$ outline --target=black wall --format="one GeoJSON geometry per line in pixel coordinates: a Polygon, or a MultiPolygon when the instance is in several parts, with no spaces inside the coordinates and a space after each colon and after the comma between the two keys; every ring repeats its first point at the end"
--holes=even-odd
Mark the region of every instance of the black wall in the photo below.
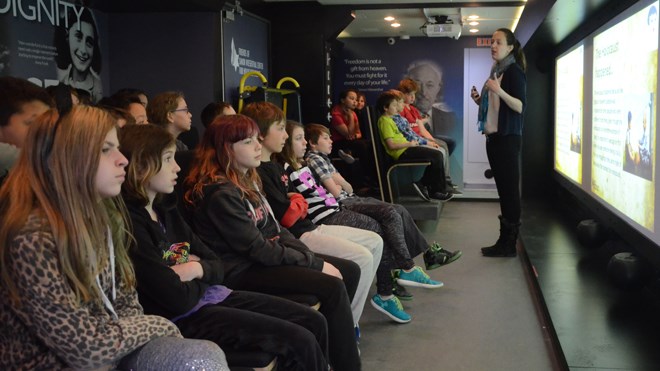
{"type": "Polygon", "coordinates": [[[527,106],[524,119],[522,159],[522,188],[523,198],[534,197],[543,197],[553,194],[555,185],[552,179],[554,130],[553,132],[554,114],[554,59],[549,53],[553,46],[541,40],[531,39],[524,49],[527,60],[527,106]]]}
{"type": "Polygon", "coordinates": [[[183,92],[193,116],[193,124],[201,134],[203,128],[199,115],[204,106],[218,97],[221,89],[219,53],[220,45],[220,14],[208,12],[206,13],[111,13],[109,19],[110,51],[110,93],[125,87],[131,87],[143,89],[151,96],[164,91],[173,90],[183,92]]]}
{"type": "Polygon", "coordinates": [[[247,9],[271,21],[271,50],[272,80],[277,81],[283,77],[292,77],[298,81],[300,85],[302,116],[305,123],[314,122],[323,123],[327,122],[326,114],[329,110],[327,104],[328,89],[325,78],[327,72],[326,63],[326,47],[328,43],[333,43],[336,37],[352,20],[350,8],[338,6],[322,6],[317,3],[307,3],[293,2],[291,3],[264,4],[247,9]]]}

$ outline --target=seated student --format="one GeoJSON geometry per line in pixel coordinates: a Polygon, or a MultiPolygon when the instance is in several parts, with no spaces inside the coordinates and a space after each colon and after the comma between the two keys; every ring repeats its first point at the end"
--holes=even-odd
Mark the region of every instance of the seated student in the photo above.
{"type": "Polygon", "coordinates": [[[174,160],[175,140],[167,131],[154,125],[124,127],[119,134],[122,153],[129,159],[127,178],[122,187],[122,194],[130,213],[136,244],[129,252],[135,267],[139,299],[146,313],[160,315],[172,320],[186,338],[211,340],[225,349],[259,350],[278,356],[277,366],[287,370],[327,370],[327,325],[322,315],[314,309],[274,296],[243,291],[233,291],[221,285],[224,273],[220,259],[197,238],[176,210],[176,203],[163,200],[162,196],[173,192],[180,166],[174,160]]]}
{"type": "Polygon", "coordinates": [[[138,98],[145,109],[148,105],[148,97],[145,91],[141,90],[142,89],[128,88],[122,88],[117,91],[112,95],[115,96],[134,96],[138,98]]]}
{"type": "Polygon", "coordinates": [[[190,173],[185,182],[187,188],[185,200],[194,209],[193,222],[198,236],[222,259],[225,272],[225,285],[233,289],[255,291],[270,294],[307,294],[316,296],[321,302],[320,311],[327,319],[329,334],[329,360],[334,370],[360,370],[360,363],[349,302],[356,289],[360,272],[356,264],[346,260],[314,253],[274,219],[270,206],[261,192],[261,183],[256,169],[261,163],[261,145],[258,140],[259,129],[253,120],[243,115],[220,116],[207,128],[200,145],[196,150],[190,173]]]}
{"type": "MultiPolygon", "coordinates": [[[[453,188],[447,170],[448,158],[447,151],[440,146],[435,140],[425,138],[413,131],[410,124],[407,119],[400,115],[405,106],[404,100],[405,98],[404,94],[397,90],[392,89],[387,91],[397,96],[397,103],[399,107],[399,113],[392,116],[392,118],[401,134],[409,141],[417,141],[420,145],[440,151],[442,154],[443,161],[442,166],[444,173],[446,177],[447,187],[450,193],[457,194],[461,193],[461,192],[453,188]]],[[[426,194],[420,194],[423,198],[426,194]]]]}
{"type": "Polygon", "coordinates": [[[355,111],[357,104],[357,91],[353,89],[348,89],[341,92],[339,97],[340,102],[331,109],[331,118],[330,127],[333,140],[336,144],[337,153],[341,155],[346,162],[351,163],[356,157],[360,159],[359,169],[353,168],[354,177],[357,180],[359,174],[362,185],[366,186],[370,183],[375,183],[377,178],[374,164],[375,162],[372,149],[371,141],[363,137],[358,117],[355,111]],[[351,157],[345,156],[342,152],[349,154],[351,157]]]}
{"type": "Polygon", "coordinates": [[[430,117],[423,117],[419,111],[413,104],[416,98],[416,94],[419,90],[419,86],[415,80],[407,78],[401,80],[397,88],[404,95],[403,99],[404,107],[399,114],[407,120],[411,128],[416,134],[430,142],[434,142],[438,144],[443,155],[445,171],[449,185],[455,188],[450,179],[450,161],[449,157],[456,145],[455,140],[449,137],[444,137],[434,136],[426,129],[430,117]]]}
{"type": "Polygon", "coordinates": [[[0,319],[3,325],[3,334],[0,341],[0,370],[26,369],[55,370],[63,369],[182,370],[211,369],[228,370],[222,351],[216,344],[208,341],[182,339],[176,326],[163,317],[144,314],[137,298],[134,273],[127,251],[129,237],[123,203],[119,196],[128,160],[119,152],[116,126],[112,117],[100,108],[76,105],[68,115],[59,118],[54,110],[42,115],[33,123],[19,161],[0,190],[0,272],[0,319]]]}
{"type": "Polygon", "coordinates": [[[122,94],[115,94],[110,97],[110,99],[106,105],[110,105],[110,106],[124,110],[130,114],[133,118],[135,120],[135,124],[140,125],[148,124],[149,123],[145,107],[137,94],[131,94],[126,93],[122,94]]]}
{"type": "MultiPolygon", "coordinates": [[[[191,130],[192,124],[192,115],[189,109],[182,93],[178,92],[168,91],[157,95],[153,98],[147,108],[147,114],[149,122],[165,128],[176,138],[183,133],[191,130]]],[[[176,143],[178,151],[188,150],[188,147],[181,140],[177,139],[176,143]]]]}
{"type": "Polygon", "coordinates": [[[363,138],[371,140],[368,115],[369,115],[368,111],[366,107],[366,97],[363,92],[357,91],[357,101],[355,111],[360,126],[360,130],[363,134],[363,138]]]}
{"type": "Polygon", "coordinates": [[[267,200],[273,209],[275,218],[313,251],[353,261],[360,266],[361,273],[356,293],[351,304],[355,326],[357,327],[382,254],[383,241],[376,233],[364,230],[342,226],[315,226],[307,217],[307,203],[299,193],[288,193],[288,178],[281,163],[271,161],[271,156],[278,156],[282,150],[283,142],[288,136],[284,129],[286,125],[284,113],[280,108],[269,102],[255,102],[244,107],[243,114],[253,119],[259,127],[262,147],[261,154],[261,164],[257,170],[263,185],[267,200]]]}
{"type": "Polygon", "coordinates": [[[414,104],[416,98],[416,94],[419,90],[419,85],[416,81],[409,78],[405,78],[399,82],[397,90],[404,94],[404,107],[400,114],[408,121],[413,131],[420,136],[430,141],[434,141],[440,145],[446,152],[447,158],[450,154],[450,149],[448,144],[445,140],[435,137],[427,130],[426,126],[429,121],[429,116],[423,116],[414,104]]]}
{"type": "Polygon", "coordinates": [[[305,164],[303,158],[306,146],[302,124],[291,121],[286,124],[289,135],[285,146],[288,156],[282,156],[284,167],[290,181],[290,191],[300,193],[308,203],[310,217],[315,224],[340,225],[369,230],[378,233],[383,239],[384,243],[383,254],[376,274],[378,294],[372,298],[371,303],[375,308],[385,314],[393,320],[400,323],[408,323],[411,319],[410,315],[404,311],[397,297],[393,295],[393,285],[390,271],[395,268],[402,268],[398,278],[399,283],[414,286],[429,288],[437,288],[443,286],[443,282],[431,280],[421,267],[416,266],[409,253],[404,237],[403,225],[399,216],[393,208],[380,208],[381,215],[354,212],[345,208],[340,208],[336,199],[324,188],[315,181],[310,169],[305,164]]]}
{"type": "Polygon", "coordinates": [[[19,156],[20,149],[23,145],[29,128],[36,117],[45,112],[52,106],[52,100],[44,89],[24,79],[6,76],[0,78],[0,183],[19,156]]]}
{"type": "Polygon", "coordinates": [[[453,197],[453,193],[448,189],[443,163],[443,158],[441,152],[435,149],[424,146],[415,140],[409,141],[401,132],[394,121],[393,116],[397,115],[400,109],[397,95],[391,92],[384,92],[379,97],[377,101],[377,109],[383,112],[378,121],[378,127],[382,143],[388,155],[395,160],[404,159],[412,159],[432,162],[426,168],[423,176],[419,182],[414,182],[413,187],[422,199],[429,201],[433,198],[444,202],[449,200],[453,197]]]}
{"type": "Polygon", "coordinates": [[[352,211],[370,216],[377,220],[389,217],[399,219],[392,215],[398,213],[403,229],[403,234],[410,256],[416,256],[423,252],[426,269],[430,270],[453,262],[462,255],[461,251],[450,252],[444,249],[436,241],[430,246],[417,226],[414,220],[406,208],[398,204],[392,204],[370,197],[361,197],[354,194],[351,184],[345,180],[333,165],[328,156],[331,151],[332,144],[328,130],[325,126],[317,124],[310,124],[305,127],[305,135],[308,141],[310,149],[304,157],[316,180],[338,200],[340,205],[352,211]]]}
{"type": "Polygon", "coordinates": [[[236,113],[232,106],[228,103],[224,102],[212,102],[205,106],[200,115],[201,121],[205,128],[206,128],[214,121],[216,117],[226,115],[235,115],[236,113]]]}
{"type": "Polygon", "coordinates": [[[136,124],[135,118],[126,110],[118,107],[120,105],[115,98],[111,97],[104,97],[97,102],[96,106],[105,110],[115,119],[119,128],[123,128],[125,126],[130,126],[136,124]]]}

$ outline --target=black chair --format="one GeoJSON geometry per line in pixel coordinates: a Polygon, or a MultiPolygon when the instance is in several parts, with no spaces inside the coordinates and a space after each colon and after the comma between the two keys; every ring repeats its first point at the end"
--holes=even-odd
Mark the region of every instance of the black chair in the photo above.
{"type": "Polygon", "coordinates": [[[370,123],[369,127],[373,138],[372,143],[380,187],[381,199],[386,202],[396,203],[404,206],[415,220],[424,220],[437,221],[440,217],[441,212],[443,207],[443,203],[435,200],[429,202],[421,200],[417,195],[410,197],[399,195],[399,181],[403,179],[402,172],[405,168],[411,174],[407,174],[409,189],[407,193],[414,194],[411,186],[412,182],[420,177],[420,173],[424,171],[425,167],[430,165],[429,161],[412,159],[406,160],[394,161],[385,151],[377,124],[378,115],[373,107],[369,107],[370,113],[369,117],[370,123]],[[396,172],[397,169],[402,171],[396,172]]]}
{"type": "Polygon", "coordinates": [[[414,160],[415,159],[394,161],[385,151],[384,146],[381,140],[381,136],[377,124],[378,114],[374,107],[364,107],[369,110],[369,115],[365,116],[369,119],[369,127],[372,140],[372,144],[380,189],[381,197],[383,201],[392,203],[396,201],[393,192],[393,187],[395,170],[399,168],[424,167],[430,165],[430,161],[414,160]]]}

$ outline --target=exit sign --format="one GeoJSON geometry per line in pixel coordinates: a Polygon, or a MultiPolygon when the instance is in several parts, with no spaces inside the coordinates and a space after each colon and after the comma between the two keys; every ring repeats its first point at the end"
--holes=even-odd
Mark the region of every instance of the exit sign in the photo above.
{"type": "Polygon", "coordinates": [[[479,47],[490,47],[492,42],[492,39],[490,38],[486,38],[478,37],[476,41],[476,45],[479,47]]]}

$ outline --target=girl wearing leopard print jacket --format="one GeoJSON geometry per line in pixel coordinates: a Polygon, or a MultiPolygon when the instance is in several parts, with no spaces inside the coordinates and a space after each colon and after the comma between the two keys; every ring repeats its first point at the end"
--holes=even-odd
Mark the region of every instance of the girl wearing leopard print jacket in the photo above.
{"type": "Polygon", "coordinates": [[[228,370],[224,354],[213,342],[184,340],[174,325],[163,317],[144,315],[136,296],[134,274],[126,249],[128,242],[125,211],[119,195],[125,175],[126,158],[119,152],[115,120],[104,110],[80,105],[60,119],[55,111],[49,111],[38,118],[31,128],[20,158],[0,192],[0,322],[3,326],[0,341],[0,369],[13,370],[41,369],[56,370],[72,368],[93,370],[122,369],[158,370],[169,368],[185,370],[203,368],[215,370],[228,370]]]}

